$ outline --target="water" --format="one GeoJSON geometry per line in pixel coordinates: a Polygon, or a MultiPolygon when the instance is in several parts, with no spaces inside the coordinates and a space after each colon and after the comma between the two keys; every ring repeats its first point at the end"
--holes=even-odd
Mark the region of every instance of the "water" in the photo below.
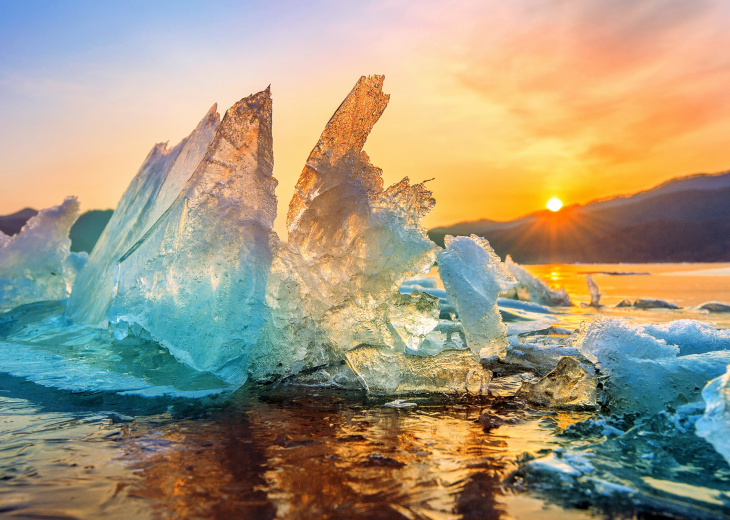
{"type": "MultiPolygon", "coordinates": [[[[595,413],[531,409],[508,395],[509,380],[489,398],[413,397],[414,408],[395,409],[384,406],[390,399],[351,392],[277,385],[244,388],[227,397],[212,395],[197,399],[124,395],[98,390],[62,390],[0,372],[0,513],[11,518],[398,518],[409,519],[655,517],[717,518],[730,516],[730,468],[704,441],[659,416],[649,424],[611,423],[622,435],[588,431],[595,413]],[[589,448],[595,476],[630,486],[639,492],[620,499],[602,497],[579,480],[571,482],[524,473],[525,462],[535,457],[589,448]],[[677,445],[666,444],[667,435],[680,439],[677,445]]],[[[575,302],[589,301],[584,272],[630,271],[652,273],[632,276],[593,274],[609,306],[625,298],[648,297],[666,299],[684,307],[712,300],[730,302],[730,276],[707,269],[728,269],[729,265],[578,265],[528,266],[529,271],[565,285],[575,302]]],[[[660,322],[687,316],[726,328],[730,325],[730,316],[689,310],[670,311],[603,308],[602,312],[634,320],[660,322]]],[[[577,308],[554,314],[564,324],[572,325],[595,314],[594,310],[577,308]]],[[[144,357],[147,368],[159,366],[152,354],[144,357]]],[[[133,377],[137,360],[125,360],[133,377]]]]}

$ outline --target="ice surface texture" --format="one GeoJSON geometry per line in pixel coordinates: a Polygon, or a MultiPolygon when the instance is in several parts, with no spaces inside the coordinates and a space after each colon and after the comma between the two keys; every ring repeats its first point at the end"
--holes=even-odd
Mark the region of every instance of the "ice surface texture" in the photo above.
{"type": "Polygon", "coordinates": [[[382,92],[383,76],[361,78],[330,120],[308,159],[299,180],[287,214],[288,244],[279,246],[272,268],[267,291],[267,303],[271,311],[271,319],[262,343],[257,350],[255,373],[257,380],[292,374],[303,368],[341,361],[348,351],[364,344],[403,353],[407,347],[416,350],[429,328],[437,325],[433,302],[425,298],[403,298],[397,290],[405,279],[428,270],[434,262],[437,246],[428,239],[420,221],[436,203],[423,184],[411,185],[407,178],[388,188],[384,188],[381,170],[372,165],[362,148],[369,133],[385,109],[389,97],[382,92]],[[412,317],[411,323],[406,326],[404,316],[412,317]]]}
{"type": "Polygon", "coordinates": [[[709,382],[702,392],[702,396],[706,404],[705,413],[695,424],[697,435],[701,436],[713,445],[717,452],[721,454],[730,465],[730,365],[725,374],[709,382]]]}
{"type": "Polygon", "coordinates": [[[219,116],[214,105],[192,133],[171,150],[165,143],[155,145],[122,197],[90,256],[86,266],[76,279],[67,307],[67,315],[76,321],[94,325],[103,325],[106,320],[108,308],[111,300],[118,261],[141,239],[169,208],[205,156],[212,141],[219,123],[219,116]]]}
{"type": "Polygon", "coordinates": [[[518,284],[485,239],[472,234],[471,237],[445,236],[445,250],[440,252],[438,256],[439,271],[449,299],[455,306],[464,329],[468,347],[478,354],[483,348],[482,357],[492,357],[502,354],[506,346],[506,336],[507,328],[502,322],[497,305],[498,295],[518,284]]]}
{"type": "Polygon", "coordinates": [[[271,113],[272,107],[269,89],[239,101],[228,110],[219,125],[204,157],[170,206],[136,244],[119,259],[108,317],[110,322],[134,323],[141,326],[178,358],[193,368],[214,373],[231,382],[242,383],[246,380],[248,351],[257,341],[268,316],[265,304],[265,289],[272,258],[271,246],[274,236],[271,230],[276,214],[275,180],[272,175],[273,163],[271,113]]]}
{"type": "Polygon", "coordinates": [[[543,281],[533,276],[522,267],[513,261],[511,257],[507,255],[505,262],[509,270],[518,282],[517,292],[518,296],[526,292],[530,301],[544,305],[557,306],[572,306],[573,304],[568,294],[564,288],[551,288],[543,281]]]}
{"type": "Polygon", "coordinates": [[[583,322],[573,344],[590,360],[597,363],[602,372],[607,374],[606,388],[610,395],[610,405],[613,410],[624,412],[654,413],[664,409],[668,405],[681,405],[699,399],[699,389],[704,387],[708,380],[722,374],[730,360],[730,330],[719,330],[692,320],[680,320],[662,325],[639,325],[616,319],[599,318],[592,322],[583,322]]]}
{"type": "Polygon", "coordinates": [[[43,300],[61,300],[67,298],[77,273],[86,260],[86,253],[70,253],[69,230],[79,216],[79,203],[75,197],[69,197],[61,205],[42,210],[28,221],[18,234],[12,237],[1,234],[0,239],[0,311],[23,304],[43,300]]]}

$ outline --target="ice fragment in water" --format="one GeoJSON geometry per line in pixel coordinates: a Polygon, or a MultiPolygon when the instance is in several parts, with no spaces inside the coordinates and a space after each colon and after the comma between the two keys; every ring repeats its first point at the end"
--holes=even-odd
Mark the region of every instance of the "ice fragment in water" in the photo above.
{"type": "Polygon", "coordinates": [[[434,200],[423,184],[410,185],[407,179],[384,189],[381,171],[370,163],[362,148],[369,133],[387,105],[388,96],[382,93],[383,76],[362,77],[330,120],[307,161],[296,187],[287,216],[289,241],[277,249],[267,288],[267,303],[271,311],[271,318],[256,354],[255,377],[260,380],[294,373],[301,368],[336,362],[349,350],[363,344],[404,351],[406,342],[417,342],[410,332],[404,331],[406,338],[400,337],[390,320],[392,305],[402,281],[426,271],[433,265],[437,246],[429,240],[419,221],[433,208],[434,200]]]}
{"type": "Polygon", "coordinates": [[[274,236],[271,230],[276,214],[275,180],[272,176],[273,164],[271,124],[271,97],[268,89],[240,101],[230,108],[219,125],[204,157],[177,198],[145,235],[119,260],[111,306],[108,313],[110,322],[138,323],[175,356],[193,368],[214,373],[230,382],[241,383],[246,379],[248,351],[257,341],[268,316],[265,304],[265,286],[272,258],[271,246],[274,236]]]}
{"type": "Polygon", "coordinates": [[[706,302],[698,307],[699,310],[707,311],[713,313],[730,313],[730,305],[725,303],[719,302],[706,302]]]}
{"type": "Polygon", "coordinates": [[[644,413],[657,412],[669,405],[680,405],[699,399],[699,391],[709,379],[721,375],[730,361],[730,331],[713,329],[690,320],[683,320],[660,326],[631,324],[625,321],[600,317],[592,322],[583,322],[573,344],[590,360],[597,363],[602,373],[609,375],[605,385],[610,398],[609,404],[615,411],[644,413]]]}
{"type": "Polygon", "coordinates": [[[523,291],[527,292],[529,296],[529,300],[543,305],[558,306],[572,306],[573,304],[569,296],[564,288],[551,288],[543,281],[533,276],[522,267],[513,261],[510,255],[507,255],[505,262],[508,268],[519,284],[517,288],[519,294],[523,291]]]}
{"type": "Polygon", "coordinates": [[[497,305],[497,300],[500,293],[509,290],[517,283],[493,250],[486,239],[473,235],[469,237],[461,237],[445,236],[446,249],[440,252],[438,256],[439,272],[449,299],[455,306],[464,329],[468,347],[478,354],[484,348],[483,357],[489,357],[500,355],[506,346],[506,327],[503,323],[497,305]]]}
{"type": "Polygon", "coordinates": [[[634,308],[645,309],[668,309],[672,310],[679,309],[677,305],[663,300],[657,299],[647,299],[641,298],[636,300],[633,304],[634,308]]]}
{"type": "MultiPolygon", "coordinates": [[[[192,133],[171,150],[165,143],[155,145],[135,177],[127,188],[93,250],[85,268],[76,279],[68,304],[67,315],[76,321],[94,325],[103,325],[106,320],[106,314],[112,297],[117,263],[136,243],[140,241],[177,198],[191,176],[205,156],[219,124],[219,116],[214,105],[192,133]]],[[[210,226],[210,233],[217,227],[217,223],[210,226]]]]}
{"type": "Polygon", "coordinates": [[[602,295],[599,291],[598,285],[595,282],[589,273],[586,277],[586,282],[590,293],[591,299],[589,306],[594,307],[600,307],[600,300],[602,295]]]}
{"type": "Polygon", "coordinates": [[[714,446],[715,450],[723,456],[730,465],[730,365],[725,374],[709,382],[701,393],[706,405],[704,414],[695,424],[697,435],[704,438],[714,446]]]}
{"type": "Polygon", "coordinates": [[[367,390],[371,393],[393,395],[411,393],[441,392],[446,393],[482,395],[487,393],[492,374],[479,363],[472,352],[467,350],[448,350],[433,356],[410,356],[406,354],[391,352],[368,346],[363,346],[347,352],[346,357],[349,365],[362,380],[367,390]]]}
{"type": "Polygon", "coordinates": [[[86,260],[86,253],[70,253],[69,231],[79,215],[79,203],[75,197],[69,197],[60,205],[42,210],[28,221],[18,234],[11,237],[3,234],[0,238],[0,310],[8,309],[23,304],[44,300],[61,300],[67,298],[77,273],[86,260]]]}
{"type": "Polygon", "coordinates": [[[555,369],[536,382],[524,382],[518,394],[528,402],[539,405],[561,408],[596,408],[599,403],[598,381],[594,368],[582,366],[576,358],[570,357],[563,357],[558,363],[555,369]]]}

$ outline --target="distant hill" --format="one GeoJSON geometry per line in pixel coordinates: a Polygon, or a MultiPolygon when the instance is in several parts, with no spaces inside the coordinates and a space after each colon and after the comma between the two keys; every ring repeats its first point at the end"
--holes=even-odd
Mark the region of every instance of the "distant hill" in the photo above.
{"type": "Polygon", "coordinates": [[[0,230],[7,235],[13,235],[18,233],[28,220],[37,214],[37,210],[29,208],[25,208],[13,214],[4,216],[0,216],[0,230]]]}
{"type": "Polygon", "coordinates": [[[71,240],[71,251],[76,252],[85,251],[90,253],[113,214],[113,210],[93,210],[83,213],[74,224],[69,232],[69,236],[71,240]]]}
{"type": "Polygon", "coordinates": [[[714,175],[703,174],[673,179],[654,188],[634,194],[595,201],[587,204],[566,207],[556,213],[545,210],[508,222],[484,220],[462,223],[430,230],[428,235],[441,246],[446,234],[474,234],[485,237],[500,256],[511,254],[515,261],[525,263],[580,262],[669,262],[730,261],[730,172],[714,175]]]}
{"type": "MultiPolygon", "coordinates": [[[[76,252],[85,251],[90,253],[93,248],[113,213],[113,210],[92,210],[82,214],[72,227],[69,233],[71,241],[71,251],[76,252]]],[[[18,212],[10,215],[0,216],[0,230],[9,235],[17,234],[22,228],[28,220],[37,214],[37,210],[26,208],[18,212]]]]}

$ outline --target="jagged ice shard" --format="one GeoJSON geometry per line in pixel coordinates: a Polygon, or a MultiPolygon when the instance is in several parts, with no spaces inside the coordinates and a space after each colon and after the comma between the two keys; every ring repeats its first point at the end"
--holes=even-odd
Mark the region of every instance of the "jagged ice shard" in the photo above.
{"type": "Polygon", "coordinates": [[[725,374],[709,382],[702,392],[702,396],[706,404],[704,415],[695,424],[697,435],[704,438],[714,446],[715,450],[723,456],[730,465],[730,364],[725,374]]]}
{"type": "Polygon", "coordinates": [[[118,262],[108,319],[123,336],[125,324],[140,325],[176,357],[195,369],[211,372],[231,382],[242,383],[246,379],[249,350],[256,342],[268,316],[265,304],[265,286],[272,258],[271,244],[275,237],[272,228],[276,213],[275,180],[272,175],[273,169],[271,98],[268,89],[238,102],[226,112],[204,157],[172,204],[150,229],[118,262]]]}
{"type": "Polygon", "coordinates": [[[123,195],[117,207],[94,248],[85,267],[76,279],[68,302],[67,315],[75,321],[101,327],[105,324],[114,286],[117,263],[150,229],[169,208],[206,154],[219,124],[219,116],[214,105],[191,134],[172,149],[168,149],[166,143],[156,144],[123,195]]]}
{"type": "Polygon", "coordinates": [[[70,253],[69,230],[79,216],[79,203],[75,197],[69,197],[60,205],[42,210],[28,221],[17,235],[10,237],[0,232],[0,311],[12,308],[23,304],[44,300],[62,300],[67,298],[78,272],[86,260],[86,253],[70,253]]]}
{"type": "Polygon", "coordinates": [[[507,328],[502,322],[497,303],[498,295],[513,288],[517,282],[493,250],[486,239],[473,235],[469,237],[445,236],[445,249],[438,254],[439,272],[449,299],[455,306],[464,329],[467,345],[476,353],[481,353],[482,358],[490,358],[503,354],[507,343],[506,336],[507,328]]]}
{"type": "Polygon", "coordinates": [[[529,300],[543,305],[558,306],[564,306],[571,307],[573,304],[567,292],[563,287],[557,288],[551,288],[544,281],[534,277],[526,270],[518,264],[513,261],[510,255],[507,255],[505,261],[507,267],[518,282],[517,291],[518,297],[522,293],[527,293],[529,300]]]}

